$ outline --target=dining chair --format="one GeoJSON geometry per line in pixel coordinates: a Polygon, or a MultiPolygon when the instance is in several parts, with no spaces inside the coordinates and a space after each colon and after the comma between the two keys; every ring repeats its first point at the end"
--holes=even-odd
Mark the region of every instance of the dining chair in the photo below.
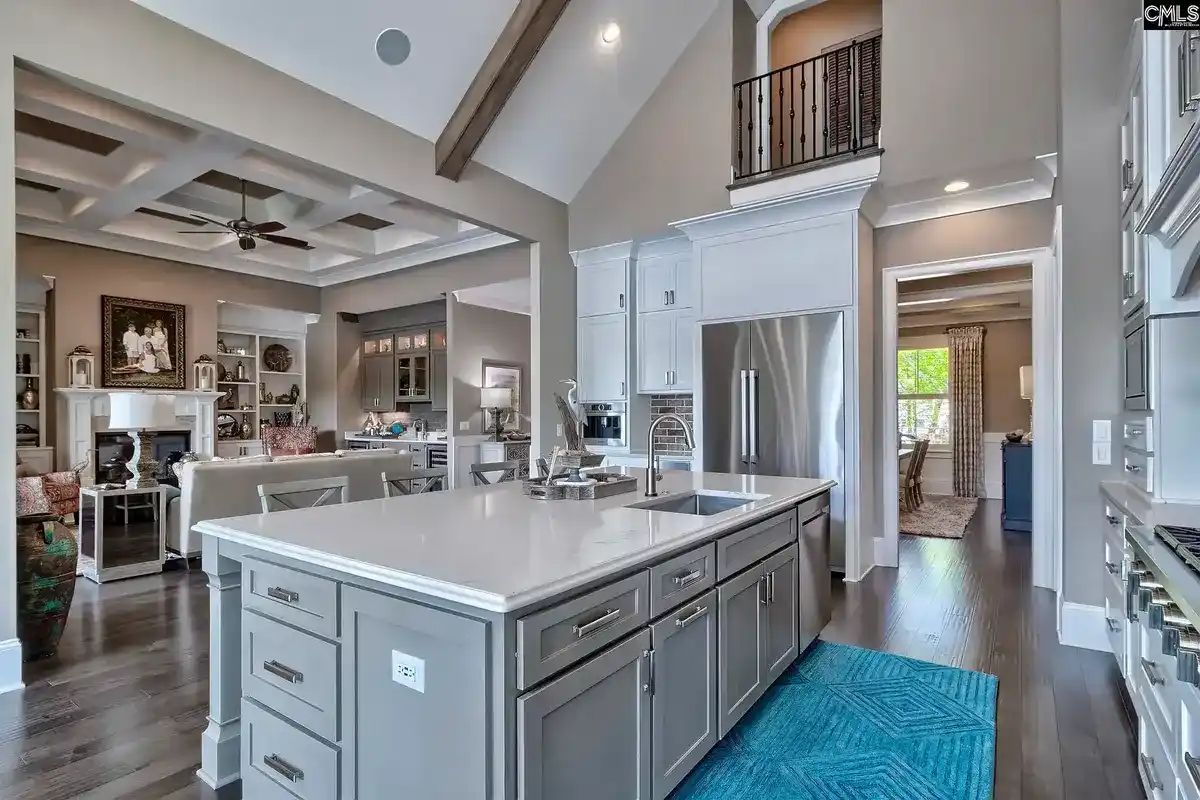
{"type": "Polygon", "coordinates": [[[263,513],[269,513],[273,511],[292,510],[345,503],[349,479],[345,476],[330,477],[272,484],[262,484],[257,487],[263,513]]]}
{"type": "Polygon", "coordinates": [[[385,497],[387,498],[442,491],[446,489],[445,482],[449,471],[445,468],[439,467],[397,471],[381,473],[385,497]]]}
{"type": "Polygon", "coordinates": [[[914,452],[914,458],[917,459],[915,476],[914,477],[914,491],[918,506],[923,505],[924,501],[922,477],[923,477],[923,468],[930,446],[930,439],[924,439],[917,442],[918,452],[914,452]]]}
{"type": "Polygon", "coordinates": [[[906,511],[913,511],[917,508],[916,491],[916,478],[923,452],[922,442],[918,441],[914,446],[913,454],[909,457],[906,470],[900,475],[899,500],[906,511]]]}
{"type": "Polygon", "coordinates": [[[501,476],[495,483],[515,481],[521,462],[514,460],[505,461],[485,463],[475,463],[470,466],[470,474],[474,486],[492,485],[493,481],[488,478],[488,473],[501,472],[501,476]]]}

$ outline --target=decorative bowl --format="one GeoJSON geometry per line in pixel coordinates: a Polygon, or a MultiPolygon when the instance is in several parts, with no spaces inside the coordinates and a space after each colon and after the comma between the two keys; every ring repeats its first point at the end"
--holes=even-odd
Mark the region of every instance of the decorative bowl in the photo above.
{"type": "Polygon", "coordinates": [[[1019,431],[1010,432],[1005,434],[1006,440],[1011,443],[1021,443],[1025,435],[1024,431],[1018,430],[1019,431]]]}

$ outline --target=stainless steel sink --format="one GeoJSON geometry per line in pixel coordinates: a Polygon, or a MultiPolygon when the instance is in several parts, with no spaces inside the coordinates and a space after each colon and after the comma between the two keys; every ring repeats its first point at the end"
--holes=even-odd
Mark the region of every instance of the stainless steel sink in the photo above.
{"type": "Polygon", "coordinates": [[[652,498],[627,506],[631,508],[656,511],[703,516],[710,516],[741,507],[754,501],[756,497],[705,493],[701,492],[688,492],[672,495],[652,498]]]}

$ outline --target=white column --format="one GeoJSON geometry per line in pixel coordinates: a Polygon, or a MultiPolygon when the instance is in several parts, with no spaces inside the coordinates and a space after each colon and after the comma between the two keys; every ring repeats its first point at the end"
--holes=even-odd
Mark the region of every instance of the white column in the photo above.
{"type": "Polygon", "coordinates": [[[554,444],[561,441],[556,432],[559,416],[553,396],[555,392],[566,392],[559,380],[576,377],[576,271],[565,241],[534,243],[530,248],[530,270],[532,298],[531,334],[532,392],[532,459],[550,452],[554,444]]]}
{"type": "Polygon", "coordinates": [[[203,536],[202,563],[209,580],[210,604],[210,708],[207,727],[202,735],[201,768],[196,775],[212,788],[219,788],[240,778],[241,633],[241,562],[219,555],[220,541],[208,535],[203,536]]]}
{"type": "Polygon", "coordinates": [[[0,402],[0,521],[0,587],[11,587],[0,593],[0,693],[22,688],[21,652],[16,629],[16,593],[12,589],[16,581],[16,504],[15,441],[15,415],[16,378],[11,366],[15,357],[15,312],[16,282],[15,235],[16,210],[14,165],[15,161],[14,73],[12,49],[4,34],[0,32],[0,356],[9,368],[0,370],[0,397],[8,398],[8,402],[0,402]]]}
{"type": "Polygon", "coordinates": [[[202,455],[211,456],[215,455],[215,402],[220,393],[214,393],[210,396],[202,395],[195,398],[195,412],[191,440],[192,451],[202,455]]]}

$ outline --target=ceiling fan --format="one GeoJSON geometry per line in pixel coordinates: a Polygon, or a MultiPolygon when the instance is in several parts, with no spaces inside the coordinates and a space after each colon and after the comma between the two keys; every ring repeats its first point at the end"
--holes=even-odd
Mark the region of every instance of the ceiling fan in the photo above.
{"type": "MultiPolygon", "coordinates": [[[[246,252],[256,248],[256,238],[279,245],[311,251],[315,248],[306,241],[290,237],[275,235],[287,227],[283,224],[275,221],[256,224],[250,222],[246,216],[246,180],[241,178],[241,214],[240,219],[222,222],[194,213],[190,215],[208,224],[218,225],[237,236],[239,247],[246,252]]],[[[187,230],[177,232],[183,234],[212,234],[212,231],[187,230]]]]}

